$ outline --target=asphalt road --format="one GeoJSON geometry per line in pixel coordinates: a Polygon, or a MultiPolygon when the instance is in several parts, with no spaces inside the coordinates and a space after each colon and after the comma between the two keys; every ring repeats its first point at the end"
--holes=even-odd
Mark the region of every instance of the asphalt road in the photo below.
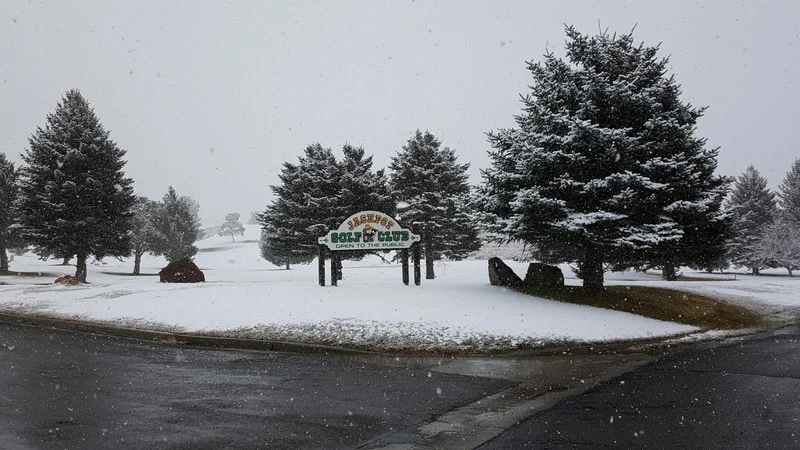
{"type": "Polygon", "coordinates": [[[705,344],[689,348],[599,385],[586,393],[571,398],[551,409],[534,415],[485,444],[480,449],[620,448],[785,449],[800,449],[800,329],[793,329],[725,344],[705,344]]]}
{"type": "Polygon", "coordinates": [[[0,449],[191,448],[353,448],[420,423],[508,387],[514,383],[498,379],[437,372],[429,366],[437,362],[427,359],[423,365],[406,358],[373,358],[204,349],[169,346],[82,333],[0,324],[0,449]]]}

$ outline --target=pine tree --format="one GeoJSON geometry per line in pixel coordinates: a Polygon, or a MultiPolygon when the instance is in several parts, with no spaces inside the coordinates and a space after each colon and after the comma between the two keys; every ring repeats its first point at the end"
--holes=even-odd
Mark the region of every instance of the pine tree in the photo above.
{"type": "Polygon", "coordinates": [[[235,242],[235,235],[239,235],[243,236],[245,231],[244,227],[239,221],[240,216],[239,213],[230,213],[225,216],[225,222],[221,225],[219,233],[220,236],[230,236],[233,242],[235,242]]]}
{"type": "Polygon", "coordinates": [[[767,181],[753,166],[749,166],[736,180],[728,206],[733,216],[734,235],[729,244],[729,253],[733,264],[751,269],[753,273],[757,275],[761,269],[767,266],[767,261],[763,260],[761,255],[756,251],[755,246],[760,237],[774,220],[777,213],[775,194],[767,188],[767,181]]]}
{"type": "Polygon", "coordinates": [[[280,184],[271,186],[275,199],[260,216],[260,221],[268,239],[262,241],[262,255],[266,253],[263,246],[267,246],[266,254],[275,254],[285,259],[287,254],[293,256],[285,260],[288,267],[289,262],[309,263],[318,255],[317,239],[338,226],[345,214],[338,203],[340,168],[331,150],[316,143],[307,147],[297,166],[286,161],[279,176],[280,184]]]}
{"type": "Polygon", "coordinates": [[[794,161],[791,168],[787,173],[783,181],[779,187],[778,197],[782,216],[784,216],[788,222],[793,224],[800,229],[800,157],[794,161]]]}
{"type": "Polygon", "coordinates": [[[156,237],[155,223],[160,210],[160,204],[145,197],[137,197],[134,205],[132,209],[133,216],[132,220],[131,239],[132,251],[134,258],[134,267],[132,273],[134,275],[140,275],[141,259],[146,252],[152,252],[156,237]]]}
{"type": "Polygon", "coordinates": [[[164,196],[156,214],[153,227],[155,232],[153,238],[151,253],[155,255],[162,255],[170,262],[194,257],[198,250],[194,243],[198,239],[199,229],[199,224],[192,213],[192,205],[183,198],[178,197],[174,188],[169,186],[168,193],[164,196]]]}
{"type": "Polygon", "coordinates": [[[16,184],[17,174],[14,164],[8,161],[4,153],[0,153],[0,273],[8,272],[9,268],[9,263],[8,250],[20,246],[18,234],[12,227],[15,221],[15,214],[13,209],[13,205],[16,198],[18,189],[16,184]]]}
{"type": "Polygon", "coordinates": [[[702,116],[704,109],[680,102],[680,88],[672,76],[666,76],[668,60],[657,58],[658,48],[635,44],[631,34],[586,36],[567,26],[566,61],[548,52],[541,63],[528,63],[533,79],[530,94],[522,97],[522,113],[516,117],[517,127],[489,133],[491,167],[483,172],[485,182],[481,190],[487,225],[496,240],[528,242],[539,260],[552,263],[573,262],[585,289],[602,289],[605,266],[640,267],[657,264],[666,267],[692,263],[697,253],[688,251],[699,238],[689,238],[691,230],[701,225],[710,229],[697,235],[712,241],[707,244],[720,247],[724,236],[716,237],[709,222],[725,223],[725,216],[720,207],[730,180],[714,175],[718,149],[705,149],[705,139],[694,136],[697,119],[702,116]]]}
{"type": "Polygon", "coordinates": [[[123,172],[125,152],[112,141],[88,103],[78,90],[70,90],[63,96],[54,113],[47,115],[45,128],[38,128],[29,140],[29,148],[22,157],[26,165],[20,170],[19,197],[16,205],[22,239],[33,244],[40,257],[77,255],[76,276],[82,283],[86,281],[86,260],[91,255],[98,259],[108,256],[127,256],[130,251],[131,208],[134,202],[132,182],[123,172]]]}
{"type": "Polygon", "coordinates": [[[765,266],[785,268],[788,272],[789,276],[793,276],[793,271],[800,268],[800,229],[786,217],[779,217],[766,227],[754,242],[751,252],[757,260],[762,262],[765,266]]]}
{"type": "Polygon", "coordinates": [[[481,247],[474,223],[466,218],[466,206],[470,193],[467,170],[470,164],[459,164],[454,151],[441,145],[440,141],[431,133],[417,130],[398,154],[392,158],[390,184],[398,200],[398,220],[421,236],[426,264],[426,279],[434,279],[434,262],[446,256],[452,259],[460,259],[481,247]]]}
{"type": "MultiPolygon", "coordinates": [[[[342,148],[343,158],[339,163],[339,192],[337,198],[337,202],[340,207],[341,215],[337,218],[337,222],[341,223],[351,215],[359,212],[369,210],[382,212],[391,216],[395,213],[396,205],[395,201],[389,190],[388,183],[384,170],[372,171],[373,156],[365,157],[365,150],[361,147],[355,147],[346,143],[342,148]]],[[[375,251],[339,251],[340,259],[352,259],[359,260],[369,254],[375,254],[375,251]]]]}
{"type": "MultiPolygon", "coordinates": [[[[389,191],[386,176],[383,170],[372,172],[373,156],[366,157],[363,148],[345,144],[342,149],[343,157],[339,162],[331,150],[315,143],[305,149],[305,155],[300,157],[298,164],[285,163],[279,177],[281,184],[271,187],[276,198],[258,218],[263,228],[261,247],[262,257],[277,265],[286,265],[311,262],[318,254],[317,238],[336,228],[350,215],[363,210],[376,210],[392,214],[395,208],[394,200],[389,191]]],[[[336,253],[340,258],[359,259],[369,252],[348,251],[336,253]]]]}
{"type": "Polygon", "coordinates": [[[299,238],[299,234],[295,232],[291,232],[285,229],[276,230],[272,228],[270,224],[266,224],[262,231],[260,245],[261,254],[264,259],[277,266],[284,266],[286,270],[290,269],[291,264],[307,264],[311,262],[316,255],[307,251],[300,246],[299,238]]]}

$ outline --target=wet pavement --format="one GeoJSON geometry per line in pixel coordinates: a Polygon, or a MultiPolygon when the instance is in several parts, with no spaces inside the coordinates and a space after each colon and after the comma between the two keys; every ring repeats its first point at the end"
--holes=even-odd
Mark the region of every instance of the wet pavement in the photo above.
{"type": "Polygon", "coordinates": [[[362,448],[401,447],[461,448],[477,446],[526,417],[561,399],[653,359],[643,354],[527,357],[420,357],[365,354],[308,354],[187,347],[45,328],[0,323],[0,447],[5,448],[362,448]]]}
{"type": "Polygon", "coordinates": [[[0,449],[96,448],[363,448],[373,449],[478,448],[564,448],[605,446],[644,447],[692,447],[711,435],[715,448],[790,447],[798,443],[798,330],[783,330],[767,335],[669,348],[619,352],[617,346],[585,346],[544,355],[460,357],[403,356],[372,354],[325,354],[323,348],[310,348],[313,354],[189,347],[172,338],[163,343],[39,327],[0,323],[0,449]]]}
{"type": "Polygon", "coordinates": [[[705,343],[684,348],[654,363],[637,368],[586,393],[572,397],[550,410],[531,416],[480,448],[487,449],[534,448],[538,449],[563,448],[626,448],[793,449],[800,448],[800,329],[795,328],[721,343],[705,343]]]}
{"type": "Polygon", "coordinates": [[[302,355],[284,353],[202,349],[160,345],[87,334],[0,324],[0,448],[354,448],[369,440],[415,424],[511,386],[510,381],[435,372],[421,365],[392,359],[393,364],[352,359],[348,356],[302,355]]]}

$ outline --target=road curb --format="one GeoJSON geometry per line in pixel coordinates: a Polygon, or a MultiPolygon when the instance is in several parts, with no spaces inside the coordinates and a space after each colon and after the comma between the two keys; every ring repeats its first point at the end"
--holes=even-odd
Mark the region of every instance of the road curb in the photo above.
{"type": "Polygon", "coordinates": [[[153,342],[162,344],[234,349],[300,353],[331,354],[383,354],[376,352],[317,344],[299,343],[254,339],[237,338],[147,330],[67,319],[33,315],[28,315],[0,312],[0,323],[4,323],[87,333],[153,342]]]}
{"type": "Polygon", "coordinates": [[[606,342],[580,342],[570,343],[560,342],[544,347],[493,352],[423,351],[415,352],[406,350],[392,352],[309,343],[279,341],[264,339],[242,338],[151,330],[41,315],[16,313],[5,311],[0,313],[0,323],[4,323],[80,332],[146,341],[162,344],[234,349],[299,353],[369,355],[459,356],[502,357],[533,357],[599,354],[618,353],[659,353],[663,350],[680,344],[676,339],[697,333],[693,332],[668,337],[606,342]]]}

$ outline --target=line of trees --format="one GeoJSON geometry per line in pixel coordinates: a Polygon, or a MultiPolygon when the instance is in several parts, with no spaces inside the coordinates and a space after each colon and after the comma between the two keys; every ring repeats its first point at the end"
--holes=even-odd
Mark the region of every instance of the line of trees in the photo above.
{"type": "MultiPolygon", "coordinates": [[[[308,146],[297,164],[285,163],[279,176],[281,183],[271,187],[275,199],[258,218],[263,226],[261,246],[264,259],[287,268],[292,264],[311,262],[318,253],[317,238],[336,228],[350,215],[362,210],[376,210],[395,216],[405,226],[423,236],[422,248],[426,263],[426,279],[434,278],[434,262],[442,258],[461,259],[480,246],[475,223],[467,216],[470,188],[467,179],[468,164],[459,164],[453,150],[445,147],[430,133],[418,130],[392,159],[388,177],[383,170],[372,171],[373,156],[366,156],[363,148],[345,144],[342,149],[342,159],[338,161],[332,150],[317,143],[308,146]]],[[[370,252],[358,251],[337,252],[344,259],[359,259],[370,252]]]]}
{"type": "Polygon", "coordinates": [[[37,128],[29,140],[29,148],[22,154],[23,166],[16,169],[0,152],[0,271],[9,271],[7,249],[22,246],[32,246],[35,253],[43,259],[54,257],[67,261],[76,257],[76,278],[86,283],[88,258],[121,257],[134,256],[134,273],[139,273],[141,256],[146,252],[165,256],[169,261],[192,256],[198,251],[193,244],[199,232],[198,204],[188,197],[178,197],[171,186],[161,203],[134,196],[132,179],[125,176],[125,152],[112,140],[89,104],[78,90],[69,90],[58,103],[54,112],[46,116],[45,126],[37,128]]]}
{"type": "Polygon", "coordinates": [[[800,269],[800,159],[796,159],[780,185],[777,194],[767,189],[767,181],[752,165],[736,179],[731,197],[727,203],[727,207],[733,216],[734,234],[729,243],[728,251],[716,266],[725,267],[732,265],[747,268],[757,275],[765,268],[785,268],[791,277],[794,270],[800,269]]]}
{"type": "MultiPolygon", "coordinates": [[[[588,36],[567,27],[566,58],[547,53],[541,61],[527,64],[532,77],[530,92],[522,96],[522,111],[515,117],[516,127],[488,132],[490,166],[482,171],[483,182],[475,191],[468,183],[468,164],[459,164],[455,151],[443,145],[432,133],[417,130],[393,157],[387,171],[373,169],[373,158],[363,148],[345,144],[339,155],[317,143],[308,146],[296,163],[284,162],[277,184],[271,187],[275,200],[254,218],[262,225],[261,254],[266,260],[280,266],[310,262],[317,256],[317,239],[359,210],[378,210],[391,214],[421,236],[427,278],[434,278],[434,262],[442,258],[459,259],[479,248],[478,224],[489,230],[491,240],[499,242],[524,241],[538,261],[572,264],[586,289],[602,289],[606,270],[658,268],[667,279],[675,279],[678,266],[713,269],[736,265],[757,272],[766,267],[785,267],[790,274],[800,266],[800,160],[795,162],[776,194],[768,191],[765,180],[752,166],[737,179],[716,175],[718,148],[707,148],[705,139],[696,135],[696,123],[706,110],[682,101],[680,86],[668,72],[668,58],[658,57],[659,49],[635,42],[632,34],[588,36]]],[[[7,248],[30,244],[41,257],[77,258],[76,276],[85,282],[87,257],[134,256],[134,272],[138,274],[142,255],[147,252],[172,260],[195,256],[199,228],[198,205],[191,198],[178,196],[171,186],[160,203],[133,195],[133,181],[124,174],[124,155],[78,90],[70,90],[31,138],[21,167],[15,167],[0,153],[0,270],[8,271],[7,248]]],[[[243,230],[237,214],[229,214],[219,232],[234,239],[243,230]]],[[[366,252],[344,252],[344,258],[359,259],[366,252]]]]}

